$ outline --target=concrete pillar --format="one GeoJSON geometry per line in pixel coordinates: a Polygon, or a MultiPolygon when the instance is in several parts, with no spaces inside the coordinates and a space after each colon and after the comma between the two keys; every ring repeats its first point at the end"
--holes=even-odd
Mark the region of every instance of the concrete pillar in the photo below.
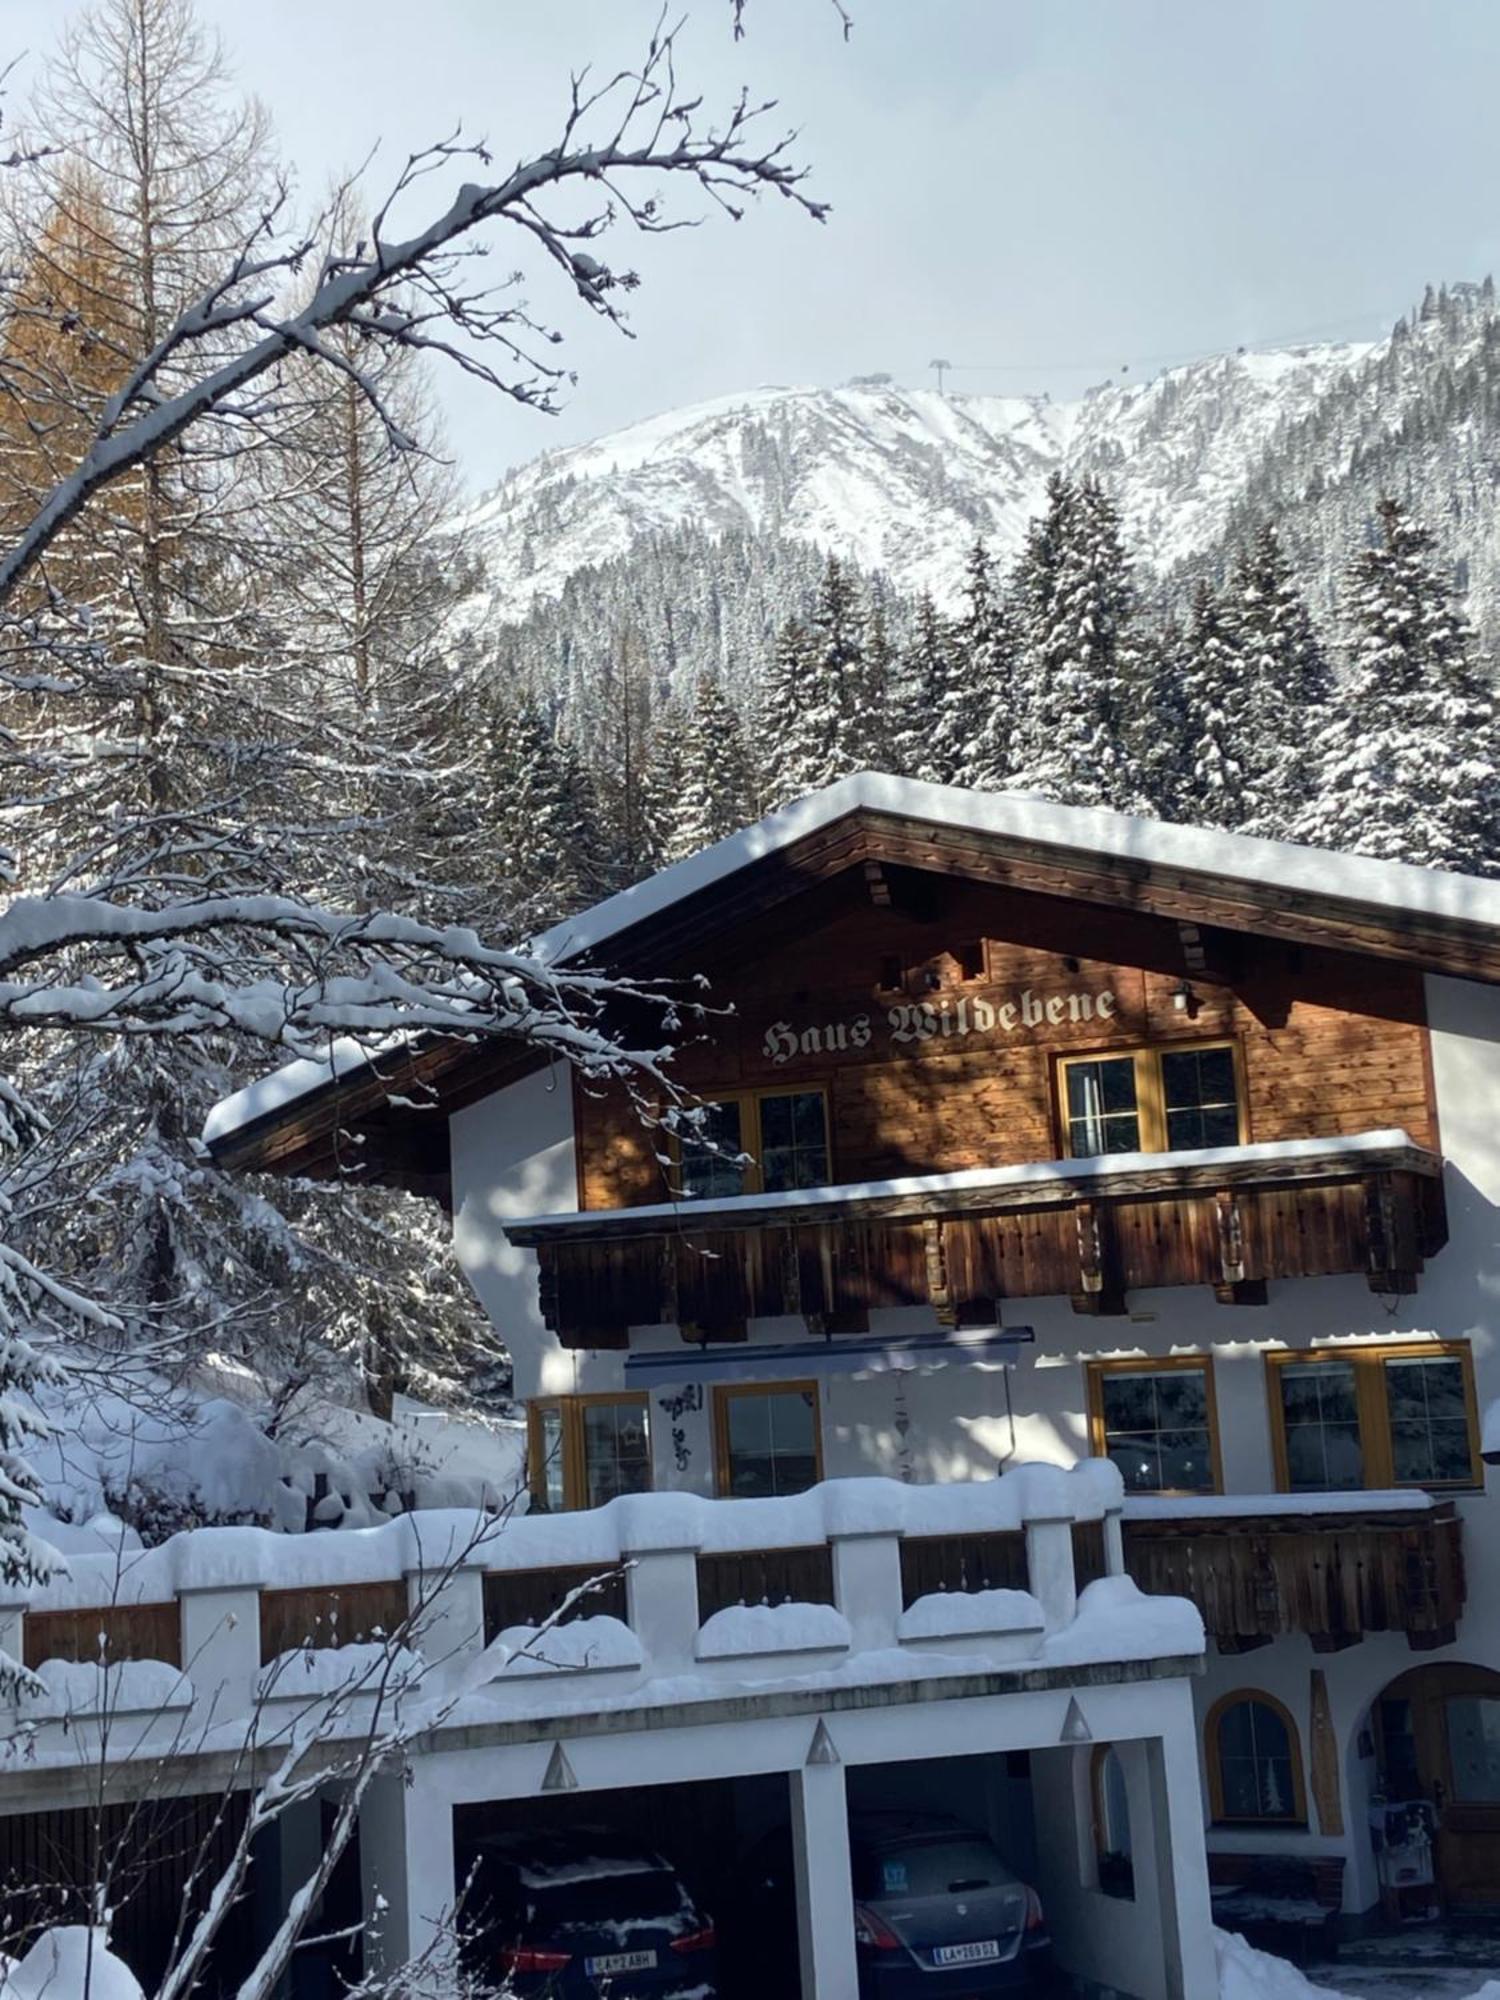
{"type": "Polygon", "coordinates": [[[627,1618],[641,1645],[649,1672],[694,1671],[699,1621],[696,1548],[641,1549],[633,1553],[627,1575],[627,1618]]]}
{"type": "MultiPolygon", "coordinates": [[[[323,1852],[322,1801],[316,1796],[289,1807],[267,1828],[264,1852],[257,1855],[251,1881],[257,1892],[257,1943],[264,1947],[279,1926],[293,1897],[313,1876],[323,1852]]],[[[300,2000],[305,1993],[323,1994],[331,1974],[313,1964],[306,1953],[296,1953],[278,1988],[278,2000],[300,2000]]],[[[316,1921],[308,1927],[311,1935],[321,1927],[316,1921]]]]}
{"type": "Polygon", "coordinates": [[[839,1763],[819,1763],[791,1773],[790,1790],[802,2000],[858,2000],[858,1976],[853,1923],[853,1897],[844,1767],[839,1763]]]}
{"type": "MultiPolygon", "coordinates": [[[[1143,1747],[1150,1802],[1149,1836],[1159,1901],[1163,1965],[1162,2000],[1194,2000],[1217,1991],[1212,1917],[1200,1787],[1194,1739],[1180,1729],[1160,1738],[1147,1739],[1143,1747]]],[[[1135,1866],[1146,1843],[1132,1823],[1135,1866]]],[[[1190,1705],[1190,1696],[1185,1688],[1182,1699],[1190,1705]]]]}
{"type": "Polygon", "coordinates": [[[193,1685],[199,1719],[211,1718],[215,1723],[249,1717],[256,1705],[256,1684],[260,1670],[260,1592],[255,1585],[219,1589],[179,1591],[183,1672],[193,1685]]]}
{"type": "Polygon", "coordinates": [[[1077,1594],[1073,1558],[1071,1518],[1028,1520],[1025,1528],[1029,1589],[1041,1604],[1046,1631],[1051,1632],[1071,1623],[1076,1611],[1077,1594]]]}
{"type": "Polygon", "coordinates": [[[447,1796],[423,1780],[421,1761],[416,1762],[410,1783],[402,1770],[380,1775],[370,1784],[359,1810],[359,1842],[363,1895],[366,1971],[391,1971],[428,1949],[451,1921],[456,1894],[452,1806],[447,1796]]]}
{"type": "Polygon", "coordinates": [[[468,1566],[448,1572],[411,1571],[406,1574],[408,1609],[414,1623],[411,1643],[432,1668],[479,1654],[484,1644],[483,1572],[468,1566]]]}
{"type": "Polygon", "coordinates": [[[836,1606],[851,1626],[853,1649],[889,1648],[897,1644],[897,1625],[903,1609],[899,1538],[893,1534],[830,1536],[836,1606]]]}
{"type": "Polygon", "coordinates": [[[1125,1574],[1126,1568],[1123,1537],[1122,1513],[1119,1509],[1106,1510],[1103,1517],[1104,1559],[1106,1574],[1113,1575],[1125,1574]]]}

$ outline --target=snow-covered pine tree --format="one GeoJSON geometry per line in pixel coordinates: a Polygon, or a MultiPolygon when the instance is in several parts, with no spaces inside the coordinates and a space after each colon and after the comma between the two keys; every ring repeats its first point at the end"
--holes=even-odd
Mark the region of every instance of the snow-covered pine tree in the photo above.
{"type": "Polygon", "coordinates": [[[678,861],[715,843],[747,825],[752,817],[749,762],[741,719],[715,679],[704,674],[698,681],[692,706],[680,738],[678,791],[668,816],[664,860],[678,861]]]}
{"type": "Polygon", "coordinates": [[[1092,476],[1075,486],[1057,476],[1049,485],[1048,513],[1030,536],[1018,575],[1025,636],[1023,662],[1017,678],[1018,746],[1026,761],[1017,769],[1016,787],[1068,802],[1130,810],[1142,804],[1141,788],[1128,747],[1130,721],[1139,699],[1140,655],[1133,629],[1135,596],[1116,507],[1092,476]]]}
{"type": "Polygon", "coordinates": [[[808,620],[789,619],[779,636],[765,684],[759,721],[763,737],[768,805],[778,806],[859,770],[883,766],[892,754],[887,735],[892,726],[890,699],[874,684],[866,643],[866,619],[852,574],[836,556],[829,556],[815,602],[808,620]]]}
{"type": "Polygon", "coordinates": [[[1274,524],[1267,519],[1241,549],[1230,574],[1223,617],[1238,655],[1244,679],[1244,758],[1251,808],[1248,829],[1272,837],[1285,835],[1303,809],[1311,783],[1310,757],[1321,731],[1323,710],[1333,689],[1326,654],[1274,524]]]}
{"type": "Polygon", "coordinates": [[[814,741],[814,728],[804,709],[814,692],[815,653],[813,635],[805,621],[794,616],[782,624],[762,686],[755,731],[755,778],[762,812],[772,811],[811,788],[807,767],[810,755],[804,749],[814,741]]]}
{"type": "Polygon", "coordinates": [[[895,708],[898,719],[892,746],[893,767],[898,773],[927,782],[943,784],[956,782],[956,768],[942,730],[959,670],[959,641],[951,623],[940,614],[929,595],[919,601],[912,641],[899,667],[895,708]]]}
{"type": "Polygon", "coordinates": [[[1141,789],[1142,809],[1151,815],[1170,820],[1191,819],[1187,777],[1191,763],[1186,687],[1188,676],[1187,641],[1176,613],[1169,608],[1142,637],[1141,692],[1131,736],[1135,777],[1141,789]]]}
{"type": "Polygon", "coordinates": [[[504,884],[515,935],[521,938],[586,907],[600,894],[595,812],[588,777],[575,746],[560,735],[533,697],[525,693],[495,713],[489,737],[491,828],[497,879],[504,884]]]}
{"type": "Polygon", "coordinates": [[[1495,873],[1500,852],[1500,748],[1493,695],[1476,659],[1472,636],[1435,555],[1433,535],[1391,497],[1378,505],[1380,541],[1356,555],[1348,570],[1344,611],[1349,659],[1328,708],[1319,746],[1316,787],[1297,823],[1298,836],[1320,845],[1473,873],[1495,873]]]}
{"type": "Polygon", "coordinates": [[[1179,814],[1190,823],[1233,830],[1243,827],[1252,809],[1248,768],[1250,733],[1246,680],[1241,655],[1231,635],[1223,602],[1205,579],[1199,579],[1193,590],[1182,650],[1182,695],[1185,723],[1182,764],[1176,793],[1179,814]]]}
{"type": "Polygon", "coordinates": [[[943,722],[951,748],[954,782],[984,789],[1004,789],[1015,762],[1012,738],[1016,664],[1014,618],[982,539],[971,548],[966,568],[966,607],[957,629],[957,670],[949,691],[943,722]]]}

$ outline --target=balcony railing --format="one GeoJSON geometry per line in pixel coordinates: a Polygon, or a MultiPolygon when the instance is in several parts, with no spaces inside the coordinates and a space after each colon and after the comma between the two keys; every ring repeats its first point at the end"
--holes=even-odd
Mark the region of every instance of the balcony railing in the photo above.
{"type": "Polygon", "coordinates": [[[876,1308],[929,1305],[941,1325],[995,1325],[999,1300],[1066,1295],[1080,1313],[1120,1313],[1131,1289],[1203,1285],[1224,1303],[1264,1303],[1267,1280],[1357,1273],[1382,1295],[1413,1292],[1425,1261],[1447,1240],[1439,1159],[1396,1130],[1336,1139],[1247,1146],[1231,1150],[1052,1162],[800,1192],[553,1216],[507,1225],[509,1240],[538,1251],[543,1316],[565,1345],[582,1348],[624,1347],[631,1326],[675,1323],[691,1340],[739,1340],[753,1317],[799,1315],[822,1332],[863,1332],[876,1308]]]}
{"type": "Polygon", "coordinates": [[[1374,1632],[1404,1631],[1413,1650],[1429,1650],[1452,1642],[1466,1596],[1460,1520],[1452,1502],[1399,1492],[1317,1496],[1243,1496],[1214,1504],[1186,1499],[1127,1502],[1124,1534],[1126,1569],[1144,1592],[1183,1595],[1199,1606],[1208,1634],[1224,1652],[1252,1650],[1283,1634],[1305,1633],[1317,1652],[1337,1652],[1374,1632]]]}

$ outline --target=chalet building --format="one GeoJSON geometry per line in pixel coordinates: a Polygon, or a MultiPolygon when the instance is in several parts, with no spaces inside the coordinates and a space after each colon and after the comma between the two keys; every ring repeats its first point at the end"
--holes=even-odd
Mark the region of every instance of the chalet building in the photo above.
{"type": "MultiPolygon", "coordinates": [[[[1192,1698],[1210,1874],[1220,1895],[1298,1895],[1355,1917],[1381,1901],[1371,1816],[1382,1800],[1431,1802],[1438,1887],[1452,1905],[1500,1896],[1500,1579],[1500,1541],[1485,1507],[1481,1412],[1500,1390],[1500,884],[1009,797],[859,775],[826,789],[548,934],[543,951],[655,980],[706,978],[710,1011],[687,1028],[673,1072],[710,1109],[683,1137],[650,1125],[630,1098],[510,1047],[429,1043],[381,1060],[300,1066],[219,1106],[207,1137],[229,1165],[322,1176],[360,1159],[370,1174],[447,1200],[462,1264],[510,1349],[530,1420],[532,1507],[561,1515],[642,1491],[764,1500],[870,1474],[916,1486],[992,1481],[1018,1466],[1112,1459],[1124,1484],[1120,1560],[1143,1591],[1188,1597],[1200,1608],[1210,1643],[1192,1698]]],[[[902,1543],[904,1599],[1026,1584],[1024,1540],[950,1533],[902,1543]]],[[[750,1580],[750,1598],[831,1599],[829,1576],[789,1551],[750,1580]]],[[[1072,1540],[1080,1585],[1110,1569],[1108,1536],[1077,1523],[1072,1540]]]]}

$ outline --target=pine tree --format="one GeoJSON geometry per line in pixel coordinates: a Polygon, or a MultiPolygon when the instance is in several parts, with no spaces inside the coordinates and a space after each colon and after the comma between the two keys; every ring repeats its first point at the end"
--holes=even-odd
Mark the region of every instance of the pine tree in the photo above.
{"type": "Polygon", "coordinates": [[[557,731],[532,697],[525,695],[493,717],[489,748],[492,831],[497,871],[518,935],[534,931],[588,906],[598,895],[596,824],[587,775],[574,745],[557,731]]]}
{"type": "Polygon", "coordinates": [[[898,773],[931,783],[948,784],[956,782],[956,766],[947,741],[946,719],[959,674],[958,636],[927,595],[919,602],[913,641],[900,664],[897,704],[898,721],[893,744],[893,764],[898,773]]]}
{"type": "Polygon", "coordinates": [[[1015,695],[1015,636],[1010,609],[996,579],[987,549],[981,539],[971,549],[966,572],[966,609],[957,631],[959,658],[945,713],[945,723],[953,754],[954,782],[984,789],[1001,789],[1008,781],[1013,765],[1013,706],[1015,695]]]}
{"type": "Polygon", "coordinates": [[[1191,823],[1233,830],[1242,827],[1250,809],[1248,754],[1251,737],[1242,658],[1229,633],[1224,606],[1207,582],[1200,579],[1194,588],[1183,652],[1182,696],[1185,722],[1182,767],[1177,792],[1178,811],[1191,823]]]}
{"type": "Polygon", "coordinates": [[[1303,809],[1311,782],[1310,755],[1321,732],[1323,711],[1333,689],[1325,652],[1274,525],[1267,520],[1242,549],[1231,572],[1224,616],[1240,661],[1244,682],[1246,787],[1251,807],[1249,830],[1274,837],[1286,834],[1303,809]]]}
{"type": "Polygon", "coordinates": [[[664,859],[675,862],[708,847],[748,824],[751,816],[749,763],[739,716],[715,680],[706,675],[699,678],[692,708],[680,741],[679,788],[668,821],[664,859]]]}
{"type": "Polygon", "coordinates": [[[1500,804],[1500,749],[1493,698],[1474,658],[1473,639],[1434,557],[1432,533],[1409,518],[1400,503],[1388,497],[1379,504],[1380,543],[1357,554],[1348,569],[1345,607],[1349,661],[1328,709],[1318,760],[1317,787],[1298,822],[1299,837],[1331,847],[1474,873],[1495,872],[1500,804]]]}
{"type": "Polygon", "coordinates": [[[806,624],[794,621],[782,630],[768,684],[765,720],[771,739],[773,803],[780,805],[878,762],[886,714],[871,714],[872,692],[864,642],[865,623],[853,580],[837,557],[829,556],[813,612],[806,624]]]}
{"type": "Polygon", "coordinates": [[[1138,696],[1140,657],[1133,630],[1134,593],[1117,510],[1093,477],[1076,486],[1054,476],[1046,517],[1032,529],[1018,574],[1018,599],[1024,621],[1024,655],[1017,681],[1018,788],[1072,803],[1132,810],[1141,804],[1141,788],[1127,749],[1128,723],[1138,696]]]}

